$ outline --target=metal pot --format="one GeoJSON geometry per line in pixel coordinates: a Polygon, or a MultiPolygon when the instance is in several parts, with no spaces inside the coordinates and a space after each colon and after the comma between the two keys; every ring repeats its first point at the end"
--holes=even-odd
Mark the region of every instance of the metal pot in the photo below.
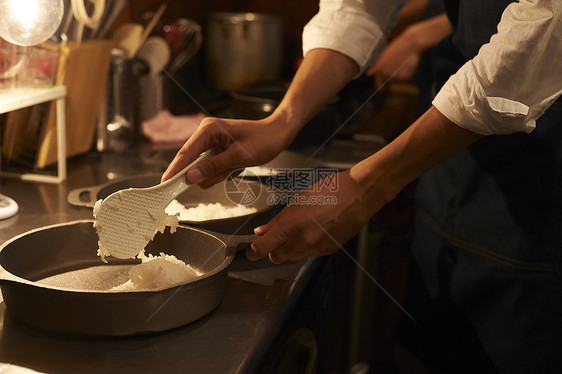
{"type": "Polygon", "coordinates": [[[45,227],[25,233],[10,240],[0,246],[0,286],[7,310],[17,318],[33,326],[61,333],[95,336],[116,336],[141,334],[163,331],[184,325],[198,319],[211,312],[222,300],[226,283],[228,269],[234,257],[236,248],[252,240],[254,236],[233,236],[221,238],[216,234],[182,226],[173,234],[158,234],[146,249],[146,253],[157,254],[161,252],[171,254],[202,271],[204,275],[188,283],[157,291],[113,291],[109,288],[120,285],[127,276],[129,270],[139,260],[120,260],[108,257],[109,264],[103,264],[97,254],[97,237],[92,221],[75,221],[64,224],[45,227]]]}
{"type": "MultiPolygon", "coordinates": [[[[233,102],[233,109],[235,118],[240,119],[258,120],[265,118],[271,114],[279,104],[283,98],[287,90],[286,85],[260,85],[230,92],[233,102]]],[[[329,101],[303,128],[299,133],[291,145],[290,149],[300,149],[312,145],[326,145],[340,130],[339,106],[340,100],[338,95],[329,101]]]]}
{"type": "Polygon", "coordinates": [[[206,32],[205,45],[205,52],[207,76],[209,81],[214,87],[224,90],[238,90],[258,83],[277,80],[280,76],[282,64],[282,27],[281,22],[277,17],[269,15],[252,13],[233,13],[217,12],[209,14],[206,32]]]}
{"type": "Polygon", "coordinates": [[[255,120],[262,119],[270,115],[279,104],[287,91],[285,87],[278,85],[269,85],[265,86],[259,86],[248,88],[243,90],[231,91],[230,94],[233,100],[233,106],[235,118],[255,120]]]}
{"type": "MultiPolygon", "coordinates": [[[[229,234],[235,233],[244,235],[253,233],[253,229],[271,220],[279,211],[280,207],[271,203],[278,200],[272,198],[273,192],[268,190],[265,186],[253,181],[244,181],[245,186],[255,194],[255,200],[245,205],[256,209],[255,213],[234,217],[201,221],[181,221],[181,223],[220,233],[229,234]]],[[[117,191],[131,187],[140,188],[153,186],[159,183],[161,175],[157,174],[149,174],[124,179],[97,186],[80,188],[71,191],[67,198],[69,203],[73,205],[92,208],[97,200],[103,199],[117,191]]],[[[187,207],[194,207],[199,204],[220,203],[226,206],[233,206],[234,193],[230,193],[240,187],[235,182],[230,180],[216,185],[208,189],[202,189],[193,185],[188,191],[176,197],[178,201],[187,207]]]]}

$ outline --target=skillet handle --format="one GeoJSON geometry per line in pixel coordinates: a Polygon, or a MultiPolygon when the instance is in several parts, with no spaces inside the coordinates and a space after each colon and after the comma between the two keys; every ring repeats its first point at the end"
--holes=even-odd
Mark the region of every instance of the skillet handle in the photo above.
{"type": "Polygon", "coordinates": [[[232,235],[228,236],[223,234],[221,235],[223,240],[226,244],[228,248],[236,249],[234,250],[239,251],[243,251],[249,248],[250,244],[254,242],[258,237],[257,235],[232,235]]]}
{"type": "Polygon", "coordinates": [[[98,192],[98,188],[89,187],[91,188],[80,188],[70,191],[67,197],[67,201],[71,204],[77,206],[94,208],[92,207],[95,205],[97,192],[98,192]]]}

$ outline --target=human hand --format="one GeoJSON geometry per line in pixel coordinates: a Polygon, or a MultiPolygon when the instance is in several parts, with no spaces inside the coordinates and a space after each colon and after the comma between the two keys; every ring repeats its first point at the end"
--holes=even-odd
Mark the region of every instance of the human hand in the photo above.
{"type": "Polygon", "coordinates": [[[441,40],[450,33],[451,25],[446,14],[443,13],[428,19],[411,25],[389,43],[378,59],[366,72],[366,75],[375,77],[375,84],[377,88],[386,82],[389,78],[400,81],[409,81],[413,79],[418,67],[423,52],[428,49],[436,45],[441,40]]]}
{"type": "Polygon", "coordinates": [[[284,121],[278,118],[268,117],[267,119],[255,121],[212,118],[204,119],[196,131],[186,142],[179,151],[162,176],[162,181],[167,180],[195,160],[201,153],[214,147],[221,148],[223,152],[202,161],[188,171],[187,175],[190,182],[197,184],[203,188],[207,188],[228,177],[233,171],[249,166],[260,165],[269,161],[279,154],[288,144],[292,140],[289,128],[284,121]]]}
{"type": "Polygon", "coordinates": [[[407,33],[403,33],[388,44],[379,57],[371,67],[366,70],[366,75],[374,77],[374,83],[376,88],[381,88],[388,79],[402,82],[407,82],[412,81],[418,68],[421,57],[421,53],[412,43],[407,33]]]}
{"type": "Polygon", "coordinates": [[[255,229],[255,233],[260,236],[246,252],[248,259],[255,260],[268,256],[272,262],[277,264],[287,261],[293,261],[308,257],[327,255],[336,251],[357,233],[368,221],[371,216],[385,203],[381,200],[366,198],[365,192],[349,171],[335,174],[337,181],[335,191],[332,184],[320,182],[316,183],[310,192],[298,192],[294,204],[290,204],[268,223],[255,229]]]}
{"type": "Polygon", "coordinates": [[[255,233],[260,236],[246,252],[248,258],[254,260],[268,256],[273,263],[296,260],[306,257],[324,255],[334,252],[355,235],[382,206],[390,201],[407,185],[420,175],[435,165],[480,139],[482,135],[476,134],[455,124],[435,108],[432,107],[389,144],[374,154],[355,165],[348,171],[337,174],[336,189],[321,181],[314,185],[311,192],[302,192],[297,204],[289,205],[268,223],[255,229],[255,233]]]}

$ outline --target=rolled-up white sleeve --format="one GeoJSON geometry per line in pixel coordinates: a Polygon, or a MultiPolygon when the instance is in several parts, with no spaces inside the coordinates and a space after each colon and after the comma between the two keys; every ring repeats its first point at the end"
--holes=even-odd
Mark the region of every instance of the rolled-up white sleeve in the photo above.
{"type": "Polygon", "coordinates": [[[318,14],[310,20],[303,30],[303,52],[304,56],[310,49],[323,48],[337,51],[353,59],[360,66],[358,77],[365,70],[384,49],[386,38],[398,20],[399,12],[406,0],[321,0],[318,14]]]}
{"type": "Polygon", "coordinates": [[[451,121],[464,128],[483,135],[512,133],[521,131],[530,132],[535,128],[536,121],[562,93],[562,2],[558,0],[521,0],[509,5],[504,12],[496,34],[481,48],[476,56],[461,67],[457,73],[450,77],[433,101],[433,105],[451,121]]]}

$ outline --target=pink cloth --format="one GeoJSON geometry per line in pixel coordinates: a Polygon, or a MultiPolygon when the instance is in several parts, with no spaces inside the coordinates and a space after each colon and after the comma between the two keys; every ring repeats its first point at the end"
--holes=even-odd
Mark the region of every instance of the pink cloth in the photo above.
{"type": "Polygon", "coordinates": [[[150,119],[142,122],[141,127],[142,134],[148,138],[153,143],[172,143],[185,142],[195,131],[204,117],[200,114],[179,116],[172,115],[169,111],[163,110],[150,119]]]}

